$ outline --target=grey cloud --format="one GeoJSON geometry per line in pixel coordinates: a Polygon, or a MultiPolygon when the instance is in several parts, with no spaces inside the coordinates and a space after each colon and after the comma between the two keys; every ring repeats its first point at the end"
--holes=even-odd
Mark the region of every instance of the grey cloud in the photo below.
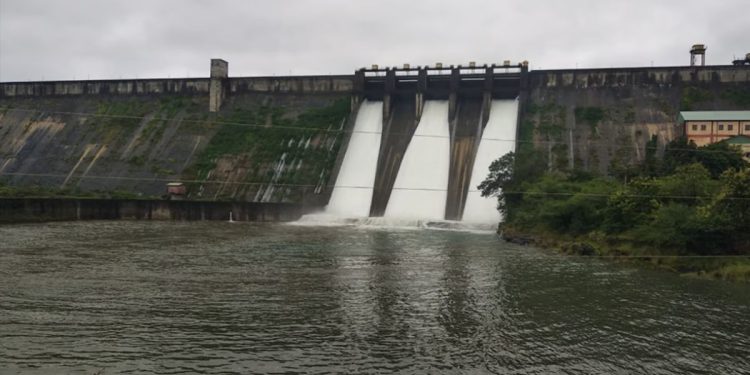
{"type": "Polygon", "coordinates": [[[750,4],[745,0],[730,0],[708,7],[704,1],[631,0],[626,2],[596,0],[536,1],[507,0],[423,1],[300,0],[264,1],[230,0],[203,1],[197,0],[67,0],[0,0],[0,81],[89,78],[207,76],[209,58],[222,57],[230,61],[230,76],[259,75],[350,73],[356,68],[374,63],[385,65],[447,63],[519,61],[527,58],[534,68],[600,67],[658,65],[685,65],[688,47],[695,42],[703,42],[709,45],[708,58],[709,63],[728,63],[733,56],[750,52],[746,14],[750,13],[750,4]]]}

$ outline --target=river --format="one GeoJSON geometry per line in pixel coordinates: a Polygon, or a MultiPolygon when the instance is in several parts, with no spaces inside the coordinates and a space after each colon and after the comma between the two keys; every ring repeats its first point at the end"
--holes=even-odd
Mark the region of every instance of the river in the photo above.
{"type": "Polygon", "coordinates": [[[430,230],[398,230],[241,223],[100,221],[0,226],[0,373],[58,374],[173,373],[495,373],[528,374],[562,373],[737,374],[750,372],[750,289],[749,285],[687,278],[673,274],[599,259],[560,256],[548,251],[505,243],[494,235],[430,230]]]}

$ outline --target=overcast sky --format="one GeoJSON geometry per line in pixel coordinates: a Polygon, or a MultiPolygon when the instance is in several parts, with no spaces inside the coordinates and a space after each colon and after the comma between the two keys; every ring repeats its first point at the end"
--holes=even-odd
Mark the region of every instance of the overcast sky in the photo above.
{"type": "Polygon", "coordinates": [[[690,45],[699,42],[708,45],[707,64],[726,64],[750,51],[750,0],[683,1],[637,0],[455,0],[451,1],[359,0],[0,0],[0,81],[180,77],[208,77],[210,57],[229,60],[230,76],[325,74],[347,74],[374,63],[391,66],[404,64],[423,65],[440,61],[445,64],[482,63],[529,60],[532,69],[668,65],[687,65],[690,45]]]}

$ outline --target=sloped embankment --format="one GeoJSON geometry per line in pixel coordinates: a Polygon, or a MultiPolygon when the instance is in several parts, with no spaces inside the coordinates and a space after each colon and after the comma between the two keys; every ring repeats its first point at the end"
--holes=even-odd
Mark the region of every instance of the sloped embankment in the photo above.
{"type": "Polygon", "coordinates": [[[338,149],[341,126],[349,114],[348,102],[335,95],[282,95],[246,93],[232,97],[217,115],[207,112],[207,97],[184,95],[98,96],[78,96],[7,98],[0,100],[0,181],[7,195],[80,195],[157,197],[164,194],[166,182],[190,179],[190,197],[196,199],[295,201],[312,192],[321,181],[326,182],[338,149]],[[272,183],[280,184],[291,183],[314,187],[310,189],[281,189],[272,183]]]}

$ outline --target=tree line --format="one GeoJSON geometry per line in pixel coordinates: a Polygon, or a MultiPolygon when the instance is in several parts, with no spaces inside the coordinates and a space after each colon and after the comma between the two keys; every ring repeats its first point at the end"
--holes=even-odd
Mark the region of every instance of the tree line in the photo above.
{"type": "Polygon", "coordinates": [[[504,216],[504,225],[528,233],[549,233],[579,238],[598,238],[610,242],[623,241],[666,254],[686,255],[750,254],[750,169],[737,148],[722,142],[699,147],[683,138],[676,139],[666,145],[663,157],[656,157],[656,138],[647,143],[645,160],[639,164],[613,169],[606,176],[578,170],[564,172],[548,170],[543,156],[532,148],[521,149],[518,154],[511,152],[493,162],[487,179],[478,187],[484,196],[497,196],[499,209],[504,216]]]}

